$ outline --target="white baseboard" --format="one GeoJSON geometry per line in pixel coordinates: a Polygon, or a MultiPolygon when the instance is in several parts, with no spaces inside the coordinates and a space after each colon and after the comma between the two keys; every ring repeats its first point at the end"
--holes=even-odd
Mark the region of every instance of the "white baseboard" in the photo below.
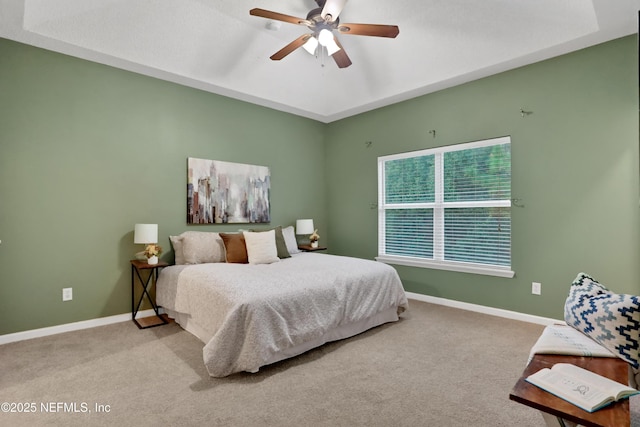
{"type": "MultiPolygon", "coordinates": [[[[3,335],[0,335],[0,345],[30,339],[85,329],[117,323],[131,320],[131,312],[123,314],[100,318],[43,328],[3,335]]],[[[155,312],[151,309],[138,312],[137,318],[147,317],[155,315],[155,312]]]]}
{"type": "Polygon", "coordinates": [[[409,292],[405,292],[408,298],[429,303],[437,304],[465,310],[477,312],[505,318],[543,325],[548,325],[560,322],[561,324],[565,321],[522,313],[507,310],[484,306],[452,300],[420,294],[409,292]]]}
{"type": "MultiPolygon", "coordinates": [[[[516,320],[545,325],[561,322],[560,320],[532,315],[501,309],[484,306],[436,297],[409,292],[405,292],[408,298],[429,303],[437,304],[470,311],[516,320]]],[[[131,320],[131,313],[123,314],[43,328],[4,335],[0,335],[0,345],[30,339],[101,326],[127,321],[131,320]]],[[[146,317],[155,315],[152,309],[138,312],[139,317],[146,317]]]]}

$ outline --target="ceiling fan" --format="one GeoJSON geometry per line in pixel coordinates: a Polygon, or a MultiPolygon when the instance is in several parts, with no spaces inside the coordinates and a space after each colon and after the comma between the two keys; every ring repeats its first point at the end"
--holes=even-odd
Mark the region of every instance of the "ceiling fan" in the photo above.
{"type": "Polygon", "coordinates": [[[317,47],[326,48],[328,55],[332,56],[339,68],[345,68],[353,64],[334,33],[334,30],[341,34],[395,38],[399,33],[399,27],[394,25],[364,24],[340,24],[339,15],[348,0],[315,0],[319,7],[310,11],[305,19],[263,9],[255,8],[250,10],[250,15],[256,16],[278,21],[307,26],[312,32],[301,36],[271,56],[271,60],[280,60],[301,46],[311,54],[315,54],[317,47]]]}

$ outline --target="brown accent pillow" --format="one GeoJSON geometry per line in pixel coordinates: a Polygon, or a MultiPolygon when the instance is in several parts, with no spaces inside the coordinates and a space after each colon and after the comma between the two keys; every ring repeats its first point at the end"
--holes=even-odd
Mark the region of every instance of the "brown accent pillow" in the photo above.
{"type": "Polygon", "coordinates": [[[241,233],[219,233],[219,234],[223,241],[225,247],[226,257],[226,263],[248,263],[248,257],[244,235],[241,233]]]}

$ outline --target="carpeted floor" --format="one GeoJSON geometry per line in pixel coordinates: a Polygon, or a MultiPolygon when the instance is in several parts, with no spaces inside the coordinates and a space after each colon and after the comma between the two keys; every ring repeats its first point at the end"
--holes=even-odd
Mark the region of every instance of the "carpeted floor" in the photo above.
{"type": "Polygon", "coordinates": [[[530,349],[544,327],[411,300],[409,311],[400,322],[382,326],[350,339],[328,344],[298,357],[263,368],[256,374],[241,373],[222,379],[209,378],[202,362],[202,343],[175,324],[139,331],[131,321],[123,323],[0,346],[0,402],[13,403],[13,408],[30,413],[0,413],[0,425],[25,426],[57,425],[64,426],[108,425],[131,426],[301,426],[544,426],[543,419],[537,411],[508,400],[508,394],[523,370],[530,349]]]}

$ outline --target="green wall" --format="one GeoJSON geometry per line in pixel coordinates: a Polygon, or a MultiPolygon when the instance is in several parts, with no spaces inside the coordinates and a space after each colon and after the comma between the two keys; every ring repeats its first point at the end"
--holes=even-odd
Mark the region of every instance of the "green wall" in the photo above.
{"type": "Polygon", "coordinates": [[[292,225],[296,218],[312,217],[321,230],[327,230],[323,133],[325,124],[90,62],[0,39],[0,240],[0,334],[4,334],[130,312],[130,258],[144,247],[132,244],[134,223],[158,223],[161,246],[170,248],[168,236],[187,230],[235,230],[248,225],[186,226],[187,157],[195,157],[261,165],[271,167],[272,225],[292,225]],[[73,287],[73,301],[62,302],[63,287],[73,287]]]}
{"type": "Polygon", "coordinates": [[[158,223],[163,247],[169,248],[168,236],[187,230],[236,230],[244,225],[186,226],[186,157],[197,157],[270,166],[272,177],[272,225],[287,225],[302,217],[313,217],[330,252],[373,259],[377,252],[377,156],[504,135],[512,136],[513,197],[523,200],[524,208],[513,208],[513,279],[397,266],[407,291],[560,319],[568,286],[578,272],[587,271],[616,291],[639,294],[638,117],[638,79],[636,37],[632,36],[325,125],[321,123],[147,77],[0,39],[0,314],[0,335],[129,312],[130,308],[130,257],[142,247],[132,244],[134,223],[158,223]],[[73,287],[74,301],[61,302],[61,288],[73,287]],[[542,296],[530,295],[531,281],[542,281],[542,296]],[[519,108],[534,112],[523,119],[519,108]]]}
{"type": "Polygon", "coordinates": [[[409,267],[397,267],[407,291],[554,318],[563,318],[563,306],[570,283],[580,271],[588,272],[616,292],[640,294],[639,268],[638,115],[638,61],[636,36],[630,36],[570,54],[486,78],[329,124],[326,132],[329,224],[333,253],[369,258],[377,255],[377,211],[373,205],[377,202],[377,156],[507,135],[512,137],[512,194],[524,207],[512,207],[512,264],[517,276],[511,279],[409,267]],[[531,295],[531,281],[542,282],[542,296],[531,295]],[[522,118],[520,108],[534,113],[522,118]],[[434,139],[429,130],[437,130],[434,139]]]}

